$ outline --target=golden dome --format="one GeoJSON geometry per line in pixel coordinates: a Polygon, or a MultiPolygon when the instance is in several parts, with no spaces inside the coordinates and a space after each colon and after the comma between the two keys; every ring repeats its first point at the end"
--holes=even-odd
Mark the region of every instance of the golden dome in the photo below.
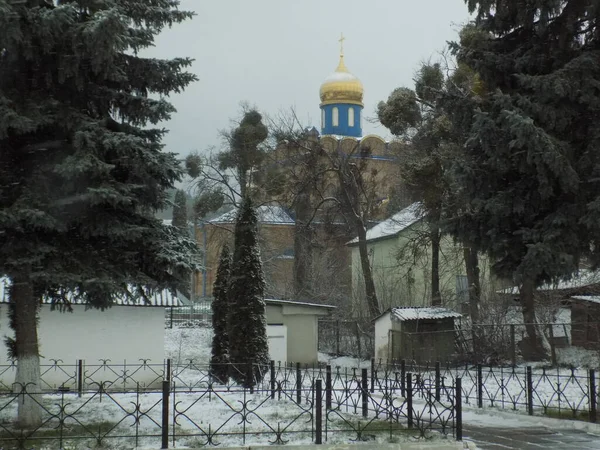
{"type": "Polygon", "coordinates": [[[335,72],[328,77],[321,85],[320,90],[321,106],[330,104],[341,103],[348,103],[363,106],[363,86],[360,80],[349,72],[344,63],[343,52],[340,56],[340,60],[335,72]]]}

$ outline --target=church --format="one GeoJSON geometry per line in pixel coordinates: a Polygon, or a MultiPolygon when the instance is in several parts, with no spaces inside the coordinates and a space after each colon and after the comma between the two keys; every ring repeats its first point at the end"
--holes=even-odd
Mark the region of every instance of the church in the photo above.
{"type": "MultiPolygon", "coordinates": [[[[346,244],[356,236],[355,229],[335,203],[323,199],[341,199],[340,178],[335,174],[340,170],[354,170],[359,172],[360,195],[353,200],[369,227],[390,216],[387,205],[391,192],[398,188],[400,179],[395,161],[402,148],[400,143],[387,141],[376,135],[363,136],[363,83],[347,69],[344,57],[342,36],[339,59],[336,70],[324,80],[319,89],[321,119],[320,132],[314,127],[306,130],[302,142],[281,142],[269,157],[269,165],[285,175],[287,185],[281,194],[260,199],[259,218],[259,239],[267,288],[266,297],[273,298],[301,300],[338,305],[352,305],[352,272],[351,250],[346,244]],[[318,149],[318,157],[309,160],[305,157],[307,148],[318,149]]],[[[211,297],[221,248],[224,242],[232,244],[235,210],[210,221],[197,229],[197,241],[206,251],[206,270],[197,280],[195,291],[203,297],[211,297]]]]}

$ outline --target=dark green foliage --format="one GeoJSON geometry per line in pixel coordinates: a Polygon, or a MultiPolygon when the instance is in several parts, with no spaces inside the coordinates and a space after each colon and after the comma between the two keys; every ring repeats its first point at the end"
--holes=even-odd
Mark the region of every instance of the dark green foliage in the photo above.
{"type": "Polygon", "coordinates": [[[599,8],[595,0],[560,2],[547,0],[540,2],[507,1],[502,3],[469,1],[469,8],[477,14],[476,26],[465,30],[454,49],[459,60],[476,71],[486,88],[487,94],[466,103],[458,94],[451,103],[455,126],[471,130],[465,157],[456,164],[457,186],[469,199],[468,216],[462,216],[460,228],[477,237],[481,243],[497,260],[496,269],[506,276],[533,280],[537,284],[570,274],[576,267],[581,254],[597,255],[600,212],[600,163],[600,129],[597,125],[597,116],[600,109],[600,41],[598,37],[599,8]]]}
{"type": "MultiPolygon", "coordinates": [[[[597,263],[599,259],[600,179],[600,130],[596,121],[600,110],[600,41],[598,36],[599,6],[595,0],[569,1],[510,1],[500,2],[468,0],[470,10],[476,13],[476,22],[461,33],[461,42],[452,46],[458,61],[476,72],[483,87],[479,95],[469,98],[459,89],[448,99],[447,107],[455,128],[470,131],[463,157],[454,160],[455,190],[463,200],[451,224],[453,232],[462,239],[469,239],[493,256],[496,272],[519,283],[525,322],[535,322],[533,291],[536,285],[570,275],[576,270],[581,256],[587,256],[597,263]]],[[[527,331],[534,351],[540,347],[532,325],[527,331]]]]}
{"type": "Polygon", "coordinates": [[[233,169],[236,173],[241,195],[244,198],[251,183],[251,170],[258,167],[264,159],[265,151],[260,145],[268,138],[268,130],[262,121],[262,117],[260,113],[253,109],[245,111],[239,126],[235,128],[225,135],[229,145],[229,149],[219,153],[217,156],[218,168],[222,171],[233,169]]]}
{"type": "Polygon", "coordinates": [[[95,1],[91,9],[88,1],[59,2],[58,6],[35,7],[36,1],[7,3],[0,0],[0,210],[0,273],[29,280],[59,302],[65,299],[57,294],[64,288],[99,308],[110,307],[114,295],[143,296],[154,290],[180,287],[194,263],[195,244],[164,226],[153,214],[164,207],[168,189],[181,177],[182,171],[175,154],[163,151],[161,140],[166,130],[147,127],[169,119],[175,108],[163,98],[173,92],[180,92],[197,77],[185,70],[192,62],[186,58],[160,60],[141,57],[136,52],[153,45],[154,37],[163,27],[190,18],[192,13],[177,10],[178,0],[154,0],[95,1]]]}
{"type": "Polygon", "coordinates": [[[186,200],[187,200],[185,192],[182,190],[177,190],[175,194],[173,209],[172,227],[173,226],[187,233],[188,229],[188,222],[187,205],[186,200]]]}
{"type": "Polygon", "coordinates": [[[256,213],[249,198],[245,198],[239,210],[235,228],[235,244],[229,288],[229,294],[231,308],[229,317],[230,359],[233,366],[232,376],[235,381],[246,387],[250,387],[260,380],[269,361],[268,346],[266,331],[265,303],[264,298],[265,283],[257,238],[257,218],[256,213]],[[252,364],[252,372],[249,371],[252,364]]]}
{"type": "Polygon", "coordinates": [[[228,322],[228,315],[230,308],[228,292],[228,288],[231,271],[231,256],[229,247],[226,243],[223,247],[220,257],[219,264],[213,289],[212,316],[213,334],[210,368],[212,376],[221,383],[224,384],[228,381],[229,367],[229,345],[228,322]]]}

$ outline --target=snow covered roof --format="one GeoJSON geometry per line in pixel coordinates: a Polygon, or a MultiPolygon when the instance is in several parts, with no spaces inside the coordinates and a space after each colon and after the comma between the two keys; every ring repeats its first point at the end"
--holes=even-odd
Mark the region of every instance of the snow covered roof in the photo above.
{"type": "Polygon", "coordinates": [[[449,309],[440,307],[395,307],[390,310],[392,319],[400,321],[421,320],[429,320],[449,318],[460,318],[461,314],[449,309]]]}
{"type": "Polygon", "coordinates": [[[583,296],[574,296],[571,298],[578,300],[586,301],[592,303],[596,303],[600,304],[600,296],[585,296],[581,295],[583,296]]]}
{"type": "MultiPolygon", "coordinates": [[[[183,306],[187,304],[187,300],[174,295],[169,290],[163,290],[165,291],[158,292],[149,297],[150,304],[140,297],[134,300],[133,300],[122,297],[118,297],[114,300],[113,305],[120,306],[147,306],[158,307],[183,306]]],[[[10,285],[10,280],[6,277],[0,277],[0,303],[8,303],[8,288],[10,285]]],[[[70,299],[72,304],[85,304],[85,302],[80,299],[70,299]]],[[[51,299],[45,297],[41,299],[43,304],[50,304],[52,303],[51,299]]]]}
{"type": "MultiPolygon", "coordinates": [[[[368,242],[388,238],[396,235],[418,221],[422,218],[420,202],[416,202],[397,213],[388,219],[376,225],[367,231],[366,237],[368,242]]],[[[354,245],[358,243],[358,236],[347,243],[347,245],[354,245]]]]}
{"type": "MultiPolygon", "coordinates": [[[[600,271],[592,271],[583,269],[581,270],[569,280],[562,280],[555,283],[547,283],[537,288],[537,291],[563,291],[574,290],[586,287],[587,286],[600,285],[600,276],[600,271]]],[[[519,286],[514,286],[500,291],[497,293],[519,295],[519,286]]],[[[600,286],[599,286],[596,293],[600,294],[600,286]]]]}
{"type": "Polygon", "coordinates": [[[336,306],[310,303],[295,301],[286,300],[272,299],[265,299],[266,304],[267,303],[276,304],[288,304],[300,306],[313,307],[332,309],[336,308],[336,306]]]}
{"type": "MultiPolygon", "coordinates": [[[[295,225],[294,221],[286,211],[282,207],[270,205],[264,205],[257,208],[256,210],[259,223],[264,224],[289,225],[295,225]]],[[[234,223],[237,215],[237,208],[235,208],[230,211],[223,214],[222,215],[210,220],[209,223],[213,223],[217,224],[222,223],[234,223]]]]}

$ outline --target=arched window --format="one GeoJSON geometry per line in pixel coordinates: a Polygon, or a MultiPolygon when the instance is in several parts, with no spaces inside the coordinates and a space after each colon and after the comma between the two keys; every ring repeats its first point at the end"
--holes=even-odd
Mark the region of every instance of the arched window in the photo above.
{"type": "Polygon", "coordinates": [[[333,107],[332,112],[332,124],[334,127],[339,126],[339,112],[338,107],[333,107]]]}
{"type": "Polygon", "coordinates": [[[322,112],[321,117],[321,128],[325,128],[325,110],[323,109],[320,111],[322,112]]]}
{"type": "Polygon", "coordinates": [[[348,126],[350,127],[354,127],[355,121],[354,108],[350,107],[348,110],[348,126]]]}

